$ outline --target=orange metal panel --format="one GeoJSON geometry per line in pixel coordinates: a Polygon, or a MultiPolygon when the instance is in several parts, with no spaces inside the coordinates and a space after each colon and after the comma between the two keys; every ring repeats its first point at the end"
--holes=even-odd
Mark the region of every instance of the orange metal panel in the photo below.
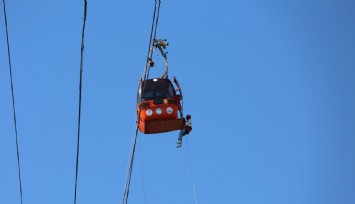
{"type": "Polygon", "coordinates": [[[146,122],[140,121],[139,124],[139,128],[142,133],[147,134],[153,134],[167,132],[178,130],[181,130],[184,126],[185,121],[183,118],[180,118],[176,119],[165,120],[151,121],[146,122]]]}

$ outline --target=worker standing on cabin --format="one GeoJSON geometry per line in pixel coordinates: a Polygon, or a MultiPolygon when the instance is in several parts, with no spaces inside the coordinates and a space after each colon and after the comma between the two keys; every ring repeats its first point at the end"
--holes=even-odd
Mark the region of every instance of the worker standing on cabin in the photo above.
{"type": "Polygon", "coordinates": [[[177,148],[180,148],[182,145],[182,138],[192,130],[192,124],[191,115],[188,114],[186,117],[186,121],[182,130],[181,128],[181,132],[180,130],[178,141],[177,144],[177,148]]]}

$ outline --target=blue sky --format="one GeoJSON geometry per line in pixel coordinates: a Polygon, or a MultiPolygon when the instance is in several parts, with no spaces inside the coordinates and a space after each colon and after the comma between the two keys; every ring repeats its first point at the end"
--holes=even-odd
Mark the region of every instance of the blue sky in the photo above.
{"type": "MultiPolygon", "coordinates": [[[[185,113],[191,113],[193,120],[193,131],[184,142],[182,149],[175,149],[178,132],[154,135],[139,135],[129,203],[148,203],[195,203],[193,186],[196,187],[198,204],[229,203],[262,204],[351,204],[355,203],[355,95],[353,90],[355,86],[355,1],[337,0],[249,1],[225,0],[163,1],[157,36],[169,40],[168,54],[170,69],[169,75],[177,77],[183,89],[185,113]]],[[[26,0],[6,2],[13,71],[20,151],[24,204],[54,204],[73,203],[74,191],[77,130],[80,50],[83,9],[83,1],[61,1],[26,0]]],[[[135,100],[138,83],[146,59],[154,1],[89,1],[85,42],[81,136],[77,203],[121,203],[135,116],[135,100]]],[[[4,19],[1,11],[0,43],[0,204],[19,204],[16,151],[4,19]]],[[[158,65],[150,74],[157,76],[162,72],[158,65]]]]}

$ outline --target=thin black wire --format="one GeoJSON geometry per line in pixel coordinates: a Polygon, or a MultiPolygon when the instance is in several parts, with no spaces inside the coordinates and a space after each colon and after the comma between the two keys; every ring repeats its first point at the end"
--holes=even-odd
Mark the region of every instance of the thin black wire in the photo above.
{"type": "Polygon", "coordinates": [[[127,204],[129,195],[130,185],[131,177],[133,169],[134,160],[136,145],[137,138],[138,132],[138,128],[139,130],[138,123],[136,128],[135,135],[136,136],[134,136],[132,145],[131,150],[129,164],[129,166],[126,178],[126,182],[124,194],[122,203],[125,204],[127,204]]]}
{"type": "MultiPolygon", "coordinates": [[[[154,30],[154,36],[152,40],[155,40],[156,38],[156,34],[159,20],[160,8],[161,0],[159,0],[158,7],[158,9],[155,23],[154,30]]],[[[147,71],[147,75],[145,79],[147,79],[149,76],[149,70],[150,72],[149,68],[147,71]]],[[[147,58],[152,58],[152,51],[149,53],[149,57],[147,58]]],[[[155,4],[156,4],[156,0],[155,0],[155,4]]]]}
{"type": "Polygon", "coordinates": [[[158,9],[156,20],[154,35],[154,39],[156,39],[156,33],[158,25],[160,10],[160,8],[161,0],[159,0],[158,9]]]}
{"type": "Polygon", "coordinates": [[[147,203],[146,198],[145,183],[144,177],[143,162],[143,155],[142,150],[140,137],[138,137],[139,142],[138,140],[139,145],[138,148],[139,146],[140,158],[141,174],[142,183],[142,187],[144,198],[144,202],[145,204],[147,203]]]}
{"type": "Polygon", "coordinates": [[[79,92],[79,103],[78,122],[77,142],[76,167],[75,185],[74,200],[74,204],[76,204],[77,194],[77,188],[79,160],[79,153],[80,141],[80,137],[81,117],[81,111],[82,91],[82,80],[83,66],[84,46],[84,38],[86,21],[87,7],[87,0],[84,0],[84,15],[82,31],[81,53],[80,66],[80,73],[79,92]]]}
{"type": "MultiPolygon", "coordinates": [[[[157,0],[155,0],[152,23],[151,29],[150,38],[148,49],[148,51],[145,68],[144,71],[142,89],[144,89],[146,79],[148,78],[149,74],[149,60],[151,57],[152,53],[152,49],[151,49],[153,41],[156,35],[156,29],[158,24],[158,20],[160,7],[161,0],[159,0],[158,9],[158,16],[157,13],[157,0]]],[[[134,136],[130,155],[128,172],[127,172],[125,188],[122,202],[123,204],[127,204],[129,194],[131,177],[133,169],[134,159],[135,154],[137,137],[139,128],[138,125],[139,118],[139,114],[138,113],[137,120],[137,124],[135,136],[134,136]]]]}
{"type": "MultiPolygon", "coordinates": [[[[152,38],[153,36],[155,24],[156,13],[157,5],[157,1],[155,0],[155,4],[154,7],[152,23],[151,28],[150,39],[148,48],[148,52],[147,56],[146,63],[145,67],[144,72],[143,82],[144,83],[146,82],[144,81],[148,78],[149,68],[149,64],[148,62],[150,57],[151,59],[151,49],[153,38],[152,38]]],[[[144,84],[143,84],[143,85],[144,88],[144,84]]]]}
{"type": "Polygon", "coordinates": [[[6,31],[7,46],[8,54],[8,60],[10,71],[11,88],[12,96],[12,102],[13,112],[14,124],[16,139],[17,160],[18,166],[18,175],[20,192],[20,196],[21,204],[23,203],[22,184],[21,176],[20,159],[19,149],[18,136],[17,124],[15,106],[14,88],[13,84],[12,67],[11,61],[10,48],[9,42],[8,27],[6,13],[6,9],[5,0],[3,0],[3,6],[5,23],[6,31]]]}

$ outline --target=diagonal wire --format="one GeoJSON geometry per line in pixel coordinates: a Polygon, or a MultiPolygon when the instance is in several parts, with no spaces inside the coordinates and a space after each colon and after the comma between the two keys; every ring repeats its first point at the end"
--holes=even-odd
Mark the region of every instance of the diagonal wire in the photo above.
{"type": "Polygon", "coordinates": [[[153,40],[153,35],[155,28],[156,15],[157,5],[157,1],[155,0],[153,15],[152,23],[151,28],[150,39],[148,48],[148,52],[147,56],[146,63],[144,71],[143,82],[148,78],[149,72],[149,67],[150,69],[149,65],[148,60],[149,62],[149,58],[151,58],[151,48],[153,40]]]}
{"type": "Polygon", "coordinates": [[[127,204],[128,200],[129,193],[130,187],[131,178],[133,169],[134,159],[136,147],[137,138],[138,134],[138,125],[136,122],[136,127],[135,134],[132,139],[133,139],[130,152],[129,163],[127,172],[125,188],[123,197],[122,204],[127,204]]]}
{"type": "MultiPolygon", "coordinates": [[[[149,74],[149,64],[148,62],[151,57],[152,53],[152,51],[153,35],[155,39],[156,33],[156,29],[158,24],[158,20],[161,0],[159,0],[159,4],[157,4],[157,0],[155,0],[153,15],[149,44],[148,48],[148,52],[143,77],[143,82],[142,89],[144,89],[146,79],[148,78],[149,74]],[[157,12],[157,8],[158,10],[158,15],[157,12]]],[[[138,113],[137,120],[136,125],[137,125],[134,137],[131,146],[129,161],[129,166],[127,171],[125,187],[122,203],[127,204],[128,200],[131,179],[133,168],[134,159],[136,147],[138,132],[139,128],[137,122],[138,124],[139,119],[139,115],[138,113]]],[[[145,197],[145,191],[143,186],[144,195],[145,197]]],[[[142,176],[142,178],[144,184],[144,179],[142,176]]],[[[144,196],[144,200],[146,203],[146,200],[144,196]]],[[[142,167],[142,162],[141,164],[141,169],[142,167]]]]}
{"type": "Polygon", "coordinates": [[[84,0],[84,15],[82,31],[81,53],[80,64],[80,73],[79,92],[79,103],[78,122],[77,142],[76,162],[76,170],[75,183],[74,200],[74,204],[76,204],[77,196],[77,188],[79,160],[79,155],[80,139],[81,111],[82,91],[82,80],[83,66],[84,46],[84,38],[86,21],[87,7],[87,0],[84,0]]]}
{"type": "Polygon", "coordinates": [[[142,150],[140,137],[138,135],[138,140],[139,140],[138,142],[139,146],[140,158],[141,174],[142,183],[142,187],[144,199],[144,203],[146,204],[147,203],[146,198],[145,183],[144,177],[143,164],[143,155],[142,150]]]}
{"type": "MultiPolygon", "coordinates": [[[[154,31],[152,29],[152,33],[153,31],[154,33],[153,40],[151,36],[151,42],[153,42],[156,38],[156,34],[159,20],[160,8],[161,0],[159,0],[158,6],[157,7],[158,7],[157,11],[156,18],[155,22],[153,20],[153,24],[155,23],[155,27],[154,25],[152,28],[154,27],[154,31]]],[[[150,45],[151,48],[149,53],[148,55],[148,59],[153,57],[152,56],[153,52],[152,45],[150,45]]],[[[150,69],[148,69],[147,72],[145,79],[147,79],[149,77],[149,73],[150,69]]],[[[156,10],[156,3],[157,5],[156,0],[155,1],[155,8],[156,10]]],[[[156,12],[154,9],[154,16],[156,12]]]]}
{"type": "Polygon", "coordinates": [[[7,48],[8,54],[8,60],[10,71],[11,88],[12,96],[12,104],[13,112],[14,124],[16,139],[17,160],[18,168],[18,175],[20,192],[20,196],[21,204],[23,203],[22,186],[21,174],[20,161],[19,147],[18,138],[17,122],[16,117],[15,105],[14,88],[13,83],[12,68],[10,51],[9,38],[8,31],[8,27],[6,13],[6,9],[5,0],[3,0],[3,6],[5,23],[6,31],[7,48]]]}
{"type": "Polygon", "coordinates": [[[156,39],[156,33],[158,25],[160,10],[160,8],[161,0],[159,0],[157,14],[155,25],[154,34],[154,39],[156,39]]]}

